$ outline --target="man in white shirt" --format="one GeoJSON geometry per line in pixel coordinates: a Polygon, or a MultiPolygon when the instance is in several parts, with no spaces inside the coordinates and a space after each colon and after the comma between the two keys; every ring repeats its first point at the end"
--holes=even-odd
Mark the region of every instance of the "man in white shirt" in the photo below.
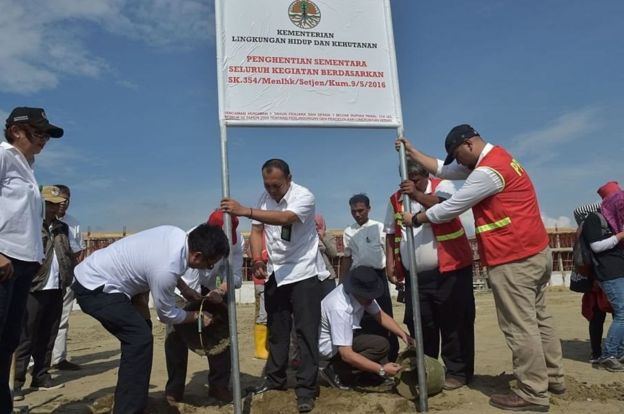
{"type": "MultiPolygon", "coordinates": [[[[460,220],[456,219],[450,223],[442,225],[426,224],[413,229],[414,251],[420,304],[424,353],[437,360],[441,353],[446,369],[445,391],[460,388],[472,378],[474,371],[474,330],[475,308],[472,281],[472,251],[460,220]]],[[[409,255],[407,248],[407,232],[401,216],[403,194],[409,195],[411,212],[419,212],[451,197],[456,190],[452,181],[430,178],[425,168],[411,160],[407,164],[408,179],[402,182],[399,190],[390,197],[384,223],[387,236],[387,276],[395,283],[406,283],[406,297],[404,321],[413,337],[413,311],[410,292],[411,287],[409,255]]]]}
{"type": "MultiPolygon", "coordinates": [[[[71,312],[75,298],[73,290],[68,288],[65,292],[63,300],[63,310],[61,316],[60,323],[52,354],[52,366],[57,369],[62,370],[79,370],[80,366],[68,360],[67,353],[67,343],[69,323],[69,316],[71,312]]],[[[71,194],[69,187],[57,183],[56,187],[60,189],[61,195],[67,199],[59,205],[58,219],[68,225],[69,231],[69,240],[71,249],[75,256],[74,258],[77,264],[82,260],[86,247],[81,235],[80,225],[77,219],[67,213],[70,202],[71,194]]]]}
{"type": "MultiPolygon", "coordinates": [[[[131,297],[150,291],[160,322],[173,324],[196,323],[200,318],[199,312],[188,312],[176,307],[175,290],[178,281],[188,268],[208,269],[229,253],[229,242],[221,228],[202,223],[189,233],[173,226],[162,226],[143,231],[124,238],[103,249],[95,251],[76,267],[74,289],[77,301],[83,311],[96,319],[112,334],[121,341],[121,355],[113,414],[142,413],[147,405],[148,390],[152,364],[153,344],[151,325],[131,303],[131,297]]],[[[211,316],[204,312],[202,319],[205,327],[211,323],[211,316]]]]}
{"type": "Polygon", "coordinates": [[[549,238],[542,220],[535,189],[527,172],[515,158],[503,148],[489,143],[469,124],[461,124],[451,129],[446,138],[445,145],[447,156],[444,162],[419,151],[403,137],[396,141],[396,149],[403,143],[408,157],[423,165],[429,172],[441,178],[466,180],[463,186],[450,198],[416,215],[403,212],[403,221],[417,227],[424,223],[446,223],[471,208],[475,219],[475,228],[481,262],[488,267],[488,278],[495,300],[499,325],[513,356],[512,360],[517,386],[508,394],[495,394],[490,397],[490,404],[498,408],[513,411],[549,411],[549,393],[561,394],[565,392],[561,345],[552,316],[546,311],[545,292],[552,272],[552,256],[549,246],[549,238]]]}
{"type": "Polygon", "coordinates": [[[268,277],[265,287],[265,304],[268,317],[269,341],[269,355],[265,369],[266,377],[265,382],[253,391],[257,394],[273,389],[286,390],[289,344],[293,317],[302,363],[297,369],[297,385],[295,390],[299,412],[308,412],[313,409],[318,371],[318,342],[320,314],[321,283],[318,277],[318,238],[315,222],[315,197],[308,189],[293,182],[288,164],[281,159],[270,159],[261,167],[265,190],[255,208],[241,206],[237,201],[227,198],[220,203],[224,211],[236,216],[245,216],[253,220],[250,238],[254,276],[262,278],[268,277]],[[262,260],[262,239],[265,235],[268,255],[268,264],[262,260]]]}
{"type": "MultiPolygon", "coordinates": [[[[218,295],[216,300],[220,302],[227,302],[226,256],[208,270],[188,268],[178,283],[177,302],[183,306],[189,299],[200,300],[202,287],[208,289],[210,296],[218,295]]],[[[183,400],[188,362],[188,347],[175,329],[175,325],[168,325],[165,341],[165,353],[168,378],[165,390],[165,397],[171,405],[183,400]]],[[[215,355],[207,355],[209,368],[208,383],[210,396],[222,402],[229,402],[233,399],[229,388],[231,365],[230,350],[229,345],[225,351],[215,355]]],[[[242,284],[243,254],[245,247],[244,239],[238,229],[238,217],[232,217],[232,246],[230,250],[234,280],[234,288],[239,289],[242,284]]],[[[208,224],[215,226],[223,227],[223,211],[215,210],[208,219],[208,224]]]]}
{"type": "MultiPolygon", "coordinates": [[[[360,266],[367,266],[376,270],[378,276],[383,283],[384,289],[381,295],[375,299],[384,312],[393,317],[392,303],[385,273],[386,261],[385,247],[386,243],[385,239],[384,224],[369,218],[370,208],[370,199],[364,194],[356,194],[349,199],[349,204],[355,223],[346,228],[343,233],[343,241],[345,262],[343,268],[345,272],[360,266]]],[[[399,346],[397,338],[379,324],[371,317],[365,314],[362,324],[362,331],[386,337],[390,344],[389,358],[392,362],[397,360],[399,346]]]]}
{"type": "Polygon", "coordinates": [[[375,321],[407,344],[413,344],[413,339],[404,332],[391,316],[384,312],[375,300],[384,290],[383,281],[379,278],[375,269],[363,266],[352,269],[342,283],[321,301],[321,324],[319,340],[319,351],[323,360],[330,360],[329,364],[319,371],[320,376],[332,387],[344,390],[350,389],[348,384],[355,382],[354,372],[366,372],[376,374],[382,379],[395,376],[400,371],[401,365],[388,361],[389,343],[385,337],[361,332],[360,324],[365,312],[373,317],[375,321]]]}

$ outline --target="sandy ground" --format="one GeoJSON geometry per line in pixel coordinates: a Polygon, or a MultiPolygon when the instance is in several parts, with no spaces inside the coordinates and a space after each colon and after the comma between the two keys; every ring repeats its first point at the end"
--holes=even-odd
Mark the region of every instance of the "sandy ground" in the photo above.
{"type": "MultiPolygon", "coordinates": [[[[28,392],[22,405],[28,404],[32,413],[108,413],[115,385],[119,352],[118,342],[93,319],[79,312],[73,312],[70,321],[69,351],[72,360],[84,368],[79,372],[53,372],[57,379],[65,383],[65,388],[49,391],[28,392]]],[[[612,373],[592,367],[587,361],[589,354],[587,323],[580,314],[580,295],[560,288],[552,288],[548,295],[548,305],[556,320],[562,342],[568,392],[562,396],[551,397],[551,413],[580,413],[591,412],[603,414],[624,412],[624,373],[612,373]]],[[[429,399],[429,411],[445,413],[486,413],[503,412],[488,405],[489,394],[507,391],[511,380],[511,355],[498,328],[491,293],[477,294],[476,347],[476,377],[469,386],[452,392],[444,392],[429,399]]],[[[155,321],[154,333],[155,341],[154,363],[151,377],[149,413],[233,413],[233,405],[219,406],[216,401],[207,396],[207,361],[194,354],[190,354],[185,402],[174,408],[167,407],[162,398],[167,376],[163,348],[165,326],[155,321]]],[[[343,392],[321,386],[314,413],[397,413],[416,412],[414,404],[395,394],[374,392],[343,392]]],[[[237,308],[242,389],[259,382],[264,362],[253,358],[253,305],[242,305],[237,308]]],[[[297,413],[293,389],[286,392],[275,391],[244,401],[244,412],[259,413],[297,413]]],[[[400,304],[395,307],[396,320],[402,320],[403,308],[400,304]]],[[[609,317],[605,326],[605,335],[610,321],[609,317]]]]}

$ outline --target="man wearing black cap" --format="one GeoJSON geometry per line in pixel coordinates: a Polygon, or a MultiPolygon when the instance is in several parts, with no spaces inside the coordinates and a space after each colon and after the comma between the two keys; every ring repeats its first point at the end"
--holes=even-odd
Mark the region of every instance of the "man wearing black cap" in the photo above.
{"type": "Polygon", "coordinates": [[[0,408],[10,413],[13,407],[9,387],[9,376],[11,356],[18,344],[26,301],[33,277],[44,257],[41,233],[43,218],[42,200],[32,166],[35,156],[42,151],[50,137],[59,138],[63,135],[63,129],[49,123],[43,109],[37,108],[18,107],[14,109],[6,120],[4,134],[6,142],[0,143],[0,203],[3,211],[0,215],[0,408]]]}
{"type": "Polygon", "coordinates": [[[554,329],[554,323],[545,306],[545,289],[550,279],[552,261],[548,237],[542,220],[534,187],[523,166],[503,148],[487,143],[471,125],[463,124],[455,127],[447,135],[445,144],[447,155],[445,162],[423,154],[402,137],[396,145],[404,144],[408,157],[423,165],[431,173],[441,178],[466,180],[464,184],[452,197],[416,215],[403,213],[404,222],[419,226],[424,223],[444,223],[472,208],[475,220],[475,230],[482,262],[488,269],[488,279],[494,295],[499,325],[512,352],[514,373],[518,384],[512,393],[491,395],[490,405],[507,410],[547,411],[549,407],[549,392],[559,394],[565,392],[560,341],[554,329]],[[456,159],[458,164],[450,165],[456,159]]]}
{"type": "Polygon", "coordinates": [[[371,314],[379,324],[408,344],[412,344],[413,340],[391,317],[380,308],[375,299],[384,292],[383,280],[378,277],[375,268],[360,266],[351,270],[345,280],[321,301],[321,327],[319,339],[319,351],[322,359],[331,361],[326,367],[320,369],[319,374],[331,387],[345,390],[349,389],[345,382],[351,380],[352,371],[369,372],[379,375],[381,379],[395,376],[401,369],[400,365],[388,361],[389,343],[386,337],[370,334],[358,334],[364,312],[371,314]]]}

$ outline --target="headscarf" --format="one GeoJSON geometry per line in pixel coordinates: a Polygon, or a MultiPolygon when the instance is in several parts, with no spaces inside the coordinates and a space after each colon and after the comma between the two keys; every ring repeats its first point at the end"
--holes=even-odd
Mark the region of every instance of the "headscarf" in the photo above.
{"type": "Polygon", "coordinates": [[[624,192],[614,180],[604,185],[598,190],[598,194],[600,194],[603,199],[600,210],[607,221],[612,230],[616,233],[620,232],[624,230],[624,192]]]}
{"type": "MultiPolygon", "coordinates": [[[[224,222],[224,218],[223,220],[224,215],[223,211],[219,209],[215,209],[210,215],[207,221],[208,225],[217,226],[223,228],[224,222]]],[[[237,242],[236,230],[239,223],[238,217],[231,215],[230,214],[232,226],[231,232],[232,231],[231,239],[234,246],[237,242]]]]}

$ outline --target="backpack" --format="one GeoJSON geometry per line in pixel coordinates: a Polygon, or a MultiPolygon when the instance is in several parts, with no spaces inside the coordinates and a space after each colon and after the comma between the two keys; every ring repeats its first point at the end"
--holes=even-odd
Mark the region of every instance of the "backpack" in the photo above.
{"type": "MultiPolygon", "coordinates": [[[[578,226],[576,240],[574,244],[572,253],[573,269],[570,279],[570,289],[576,292],[583,293],[590,292],[593,286],[594,268],[597,263],[594,255],[589,244],[582,235],[585,220],[578,226]]],[[[610,228],[603,215],[598,212],[594,212],[599,217],[603,236],[607,236],[611,234],[610,228]]]]}

